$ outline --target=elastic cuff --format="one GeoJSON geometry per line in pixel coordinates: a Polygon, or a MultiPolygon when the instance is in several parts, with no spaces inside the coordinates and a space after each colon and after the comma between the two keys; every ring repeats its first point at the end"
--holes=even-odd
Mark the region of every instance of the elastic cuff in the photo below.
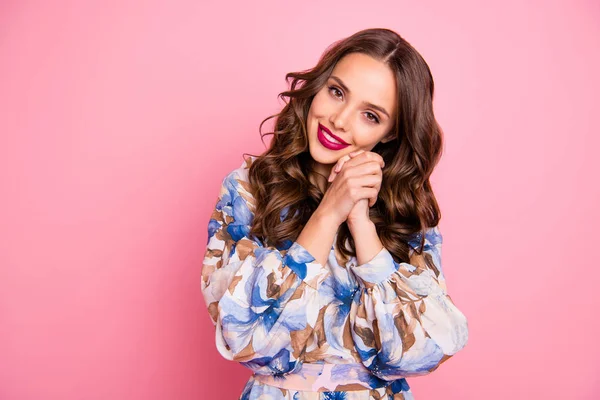
{"type": "Polygon", "coordinates": [[[397,266],[394,261],[390,252],[384,247],[370,261],[359,266],[350,265],[351,271],[359,278],[359,283],[361,283],[368,288],[387,280],[393,273],[397,271],[397,266]]]}
{"type": "Polygon", "coordinates": [[[315,257],[305,248],[297,242],[294,242],[288,249],[283,262],[307,284],[307,285],[317,289],[327,273],[328,273],[328,269],[316,261],[315,257]]]}

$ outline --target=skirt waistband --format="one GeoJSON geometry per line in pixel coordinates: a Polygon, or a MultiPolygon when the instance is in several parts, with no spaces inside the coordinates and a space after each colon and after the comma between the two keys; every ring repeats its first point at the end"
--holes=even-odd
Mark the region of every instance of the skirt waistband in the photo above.
{"type": "Polygon", "coordinates": [[[300,370],[280,376],[253,374],[253,378],[257,381],[264,384],[290,390],[307,391],[352,391],[373,389],[386,386],[389,382],[378,378],[370,373],[370,371],[362,364],[343,364],[321,363],[302,363],[300,370]]]}

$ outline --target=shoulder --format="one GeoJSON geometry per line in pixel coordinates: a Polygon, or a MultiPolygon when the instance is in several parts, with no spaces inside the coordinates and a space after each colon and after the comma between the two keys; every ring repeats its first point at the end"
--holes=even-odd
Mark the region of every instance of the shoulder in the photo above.
{"type": "Polygon", "coordinates": [[[249,170],[251,165],[257,157],[249,156],[249,158],[245,159],[240,166],[234,169],[227,174],[223,180],[223,184],[228,183],[237,185],[237,182],[243,183],[244,182],[248,182],[249,170]]]}
{"type": "Polygon", "coordinates": [[[437,278],[441,280],[445,278],[442,271],[442,236],[439,229],[439,226],[425,228],[424,243],[421,251],[420,246],[421,240],[424,235],[420,232],[415,233],[409,241],[409,256],[410,264],[431,269],[437,278]]]}
{"type": "MultiPolygon", "coordinates": [[[[424,251],[430,250],[439,249],[442,243],[442,235],[438,225],[428,228],[425,230],[424,251]]],[[[417,232],[409,239],[408,243],[412,249],[417,250],[420,246],[421,240],[423,236],[422,232],[417,232]]]]}
{"type": "Polygon", "coordinates": [[[250,189],[249,176],[249,170],[250,166],[257,157],[250,156],[249,158],[244,160],[242,164],[228,173],[223,179],[220,196],[222,200],[229,204],[233,204],[237,201],[245,203],[248,208],[253,208],[254,200],[250,189]]]}

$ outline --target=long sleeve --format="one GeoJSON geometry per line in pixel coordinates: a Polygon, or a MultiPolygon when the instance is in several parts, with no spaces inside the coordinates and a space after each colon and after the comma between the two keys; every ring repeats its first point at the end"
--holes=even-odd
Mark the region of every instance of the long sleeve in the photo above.
{"type": "Polygon", "coordinates": [[[209,313],[216,328],[216,346],[221,355],[227,359],[237,361],[258,374],[273,375],[284,375],[298,369],[302,363],[307,343],[315,326],[319,311],[318,287],[329,271],[297,242],[292,242],[287,250],[280,250],[274,247],[264,247],[261,241],[254,237],[250,238],[249,233],[253,217],[251,209],[253,201],[248,190],[247,172],[240,168],[229,174],[223,181],[218,201],[208,224],[208,241],[202,269],[202,291],[209,313]]]}
{"type": "Polygon", "coordinates": [[[349,267],[357,278],[359,289],[354,297],[349,315],[352,338],[362,363],[376,376],[385,380],[391,380],[430,373],[465,346],[468,340],[468,325],[466,317],[455,305],[448,294],[441,266],[441,254],[442,236],[437,226],[426,230],[424,250],[420,255],[415,250],[421,237],[417,235],[410,243],[409,263],[396,263],[385,247],[367,263],[357,266],[351,263],[349,267]]]}

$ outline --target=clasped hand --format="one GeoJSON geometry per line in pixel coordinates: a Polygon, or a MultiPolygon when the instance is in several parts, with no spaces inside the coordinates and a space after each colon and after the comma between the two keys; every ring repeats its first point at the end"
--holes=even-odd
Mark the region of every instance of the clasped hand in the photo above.
{"type": "Polygon", "coordinates": [[[346,220],[350,224],[356,224],[364,222],[370,222],[368,209],[376,203],[382,180],[382,170],[385,165],[383,158],[377,153],[362,150],[358,150],[340,158],[331,171],[328,181],[332,183],[327,190],[321,202],[322,206],[332,213],[337,216],[339,224],[346,220]]]}

